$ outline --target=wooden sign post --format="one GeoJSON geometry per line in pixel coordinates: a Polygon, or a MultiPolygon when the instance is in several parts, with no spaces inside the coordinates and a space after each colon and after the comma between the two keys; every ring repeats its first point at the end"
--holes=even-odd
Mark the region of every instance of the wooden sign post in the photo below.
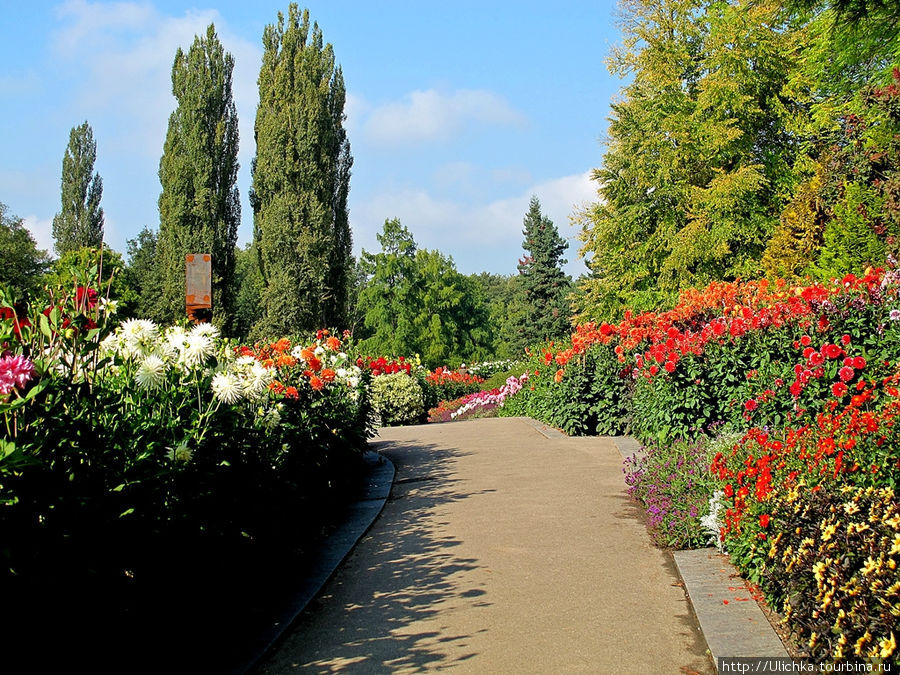
{"type": "Polygon", "coordinates": [[[188,318],[195,324],[209,322],[212,316],[211,277],[211,254],[186,254],[186,309],[188,318]]]}

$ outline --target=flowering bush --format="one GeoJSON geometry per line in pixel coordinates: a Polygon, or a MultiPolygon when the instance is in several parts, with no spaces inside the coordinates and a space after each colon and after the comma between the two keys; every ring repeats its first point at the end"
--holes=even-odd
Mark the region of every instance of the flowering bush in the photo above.
{"type": "Polygon", "coordinates": [[[710,513],[710,507],[717,485],[716,478],[708,472],[712,459],[722,447],[729,447],[735,437],[726,435],[712,439],[702,438],[693,442],[677,441],[666,443],[652,442],[644,446],[639,454],[626,458],[624,465],[625,478],[629,494],[645,506],[648,516],[648,527],[655,541],[662,546],[672,548],[692,548],[704,546],[719,538],[718,527],[712,535],[704,524],[710,513]]]}
{"type": "Polygon", "coordinates": [[[480,377],[471,374],[467,372],[452,371],[444,367],[439,367],[423,376],[423,390],[426,408],[432,408],[440,401],[457,399],[465,395],[479,391],[484,380],[480,377]]]}
{"type": "Polygon", "coordinates": [[[813,492],[801,479],[789,488],[777,491],[767,505],[768,514],[760,518],[772,535],[771,540],[757,540],[754,545],[762,560],[760,575],[775,606],[782,608],[785,617],[813,660],[858,659],[878,663],[897,663],[897,623],[900,616],[900,508],[893,488],[833,486],[813,492]]]}
{"type": "Polygon", "coordinates": [[[424,401],[422,388],[417,380],[404,372],[399,372],[374,378],[371,387],[371,397],[373,410],[380,419],[382,424],[386,426],[413,424],[419,422],[424,415],[424,401]]]}

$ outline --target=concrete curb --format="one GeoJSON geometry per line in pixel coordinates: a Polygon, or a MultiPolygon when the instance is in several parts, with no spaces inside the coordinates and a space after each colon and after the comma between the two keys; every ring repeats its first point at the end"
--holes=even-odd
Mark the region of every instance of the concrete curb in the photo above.
{"type": "Polygon", "coordinates": [[[769,622],[757,604],[737,570],[724,555],[720,554],[715,549],[677,550],[673,555],[679,572],[684,583],[718,672],[721,658],[748,657],[772,659],[788,659],[789,655],[769,622]]]}
{"type": "Polygon", "coordinates": [[[532,427],[545,437],[549,439],[568,438],[568,435],[561,431],[532,418],[528,417],[513,417],[509,419],[517,419],[526,423],[532,427]]]}
{"type": "Polygon", "coordinates": [[[351,551],[372,525],[382,510],[390,494],[395,474],[395,467],[390,460],[374,451],[367,451],[363,457],[369,469],[363,493],[359,500],[349,506],[346,520],[326,539],[316,559],[311,564],[302,584],[295,592],[288,606],[264,634],[259,636],[248,652],[252,655],[233,670],[237,673],[246,673],[259,663],[271,648],[282,636],[296,619],[319,593],[351,551]]]}

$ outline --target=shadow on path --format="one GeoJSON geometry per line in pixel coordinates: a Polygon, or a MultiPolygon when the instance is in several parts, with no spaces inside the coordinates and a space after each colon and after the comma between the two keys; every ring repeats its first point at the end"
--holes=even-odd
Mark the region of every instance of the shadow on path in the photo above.
{"type": "Polygon", "coordinates": [[[377,530],[364,537],[321,597],[312,602],[273,659],[260,665],[259,672],[287,672],[299,668],[322,672],[370,672],[384,670],[437,668],[475,656],[474,652],[464,652],[471,634],[445,634],[437,617],[450,604],[464,604],[468,607],[489,606],[482,598],[487,592],[479,588],[467,588],[463,576],[480,567],[477,559],[457,555],[454,550],[462,541],[440,529],[447,524],[440,519],[440,507],[478,494],[461,490],[460,481],[452,477],[456,459],[467,454],[459,450],[408,442],[384,441],[371,444],[375,450],[383,451],[396,465],[397,477],[377,530]],[[431,620],[435,630],[422,630],[431,620]],[[445,647],[453,644],[453,657],[445,647]]]}

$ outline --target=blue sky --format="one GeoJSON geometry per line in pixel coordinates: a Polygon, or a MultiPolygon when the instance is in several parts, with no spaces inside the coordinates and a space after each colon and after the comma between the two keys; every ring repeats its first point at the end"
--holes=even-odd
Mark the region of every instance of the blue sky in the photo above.
{"type": "MultiPolygon", "coordinates": [[[[614,1],[568,2],[554,11],[545,2],[355,2],[334,0],[306,4],[342,66],[348,92],[347,125],[354,161],[349,204],[355,249],[379,250],[375,236],[386,218],[399,217],[421,246],[451,254],[461,272],[514,273],[521,253],[522,219],[533,193],[570,243],[568,271],[576,275],[585,269],[576,256],[578,241],[569,217],[577,208],[596,199],[596,186],[588,176],[601,162],[609,105],[622,83],[608,74],[603,60],[617,39],[614,1]]],[[[4,20],[0,26],[0,128],[0,200],[25,221],[41,247],[51,248],[51,218],[59,211],[61,163],[71,127],[89,121],[98,147],[97,169],[103,180],[107,243],[120,252],[144,225],[158,227],[158,169],[168,118],[175,105],[169,85],[175,49],[185,47],[213,21],[223,45],[235,58],[234,94],[241,130],[239,187],[244,207],[239,242],[251,239],[252,215],[248,202],[262,30],[289,2],[92,2],[85,0],[22,3],[2,0],[4,20]]]]}

